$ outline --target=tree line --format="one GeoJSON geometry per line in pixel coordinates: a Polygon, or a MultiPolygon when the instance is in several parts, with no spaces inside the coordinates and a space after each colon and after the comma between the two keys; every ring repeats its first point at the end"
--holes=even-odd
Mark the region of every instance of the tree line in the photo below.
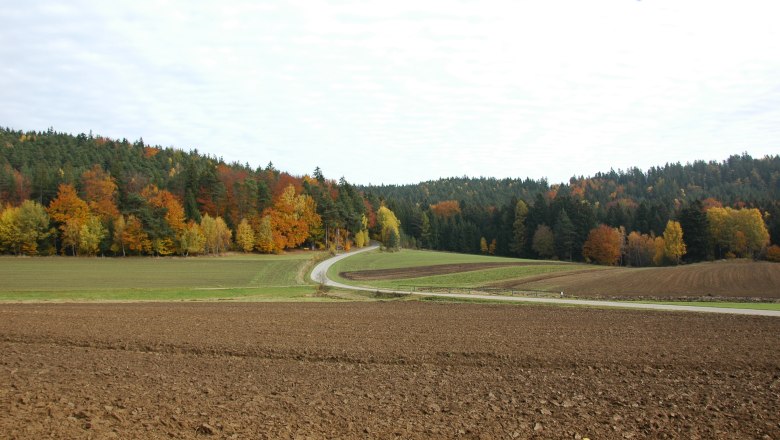
{"type": "Polygon", "coordinates": [[[276,169],[272,163],[256,168],[189,151],[85,134],[75,136],[50,129],[44,132],[25,132],[0,129],[0,252],[16,254],[117,255],[171,255],[218,254],[228,250],[271,253],[298,247],[340,249],[365,246],[371,238],[382,241],[390,250],[401,246],[459,252],[634,265],[664,264],[733,257],[772,258],[779,249],[768,245],[780,242],[780,156],[753,158],[746,154],[733,156],[722,162],[699,162],[597,174],[592,177],[574,177],[566,184],[550,184],[544,179],[449,178],[412,185],[362,186],[326,179],[319,168],[302,178],[276,169]]]}
{"type": "Polygon", "coordinates": [[[388,206],[396,212],[402,224],[402,240],[405,246],[469,253],[480,253],[531,258],[552,258],[571,261],[605,261],[587,252],[586,242],[609,236],[601,226],[616,231],[611,235],[617,257],[606,264],[641,265],[699,261],[733,257],[772,258],[780,249],[769,245],[780,243],[780,156],[768,156],[757,160],[744,153],[721,162],[695,162],[691,164],[669,164],[643,172],[637,169],[599,174],[591,178],[575,177],[565,184],[550,185],[545,181],[478,178],[449,178],[412,185],[366,186],[362,190],[387,200],[388,206]],[[679,224],[685,252],[664,252],[653,250],[652,257],[648,257],[651,241],[660,250],[665,233],[668,240],[670,220],[679,224]]]}
{"type": "Polygon", "coordinates": [[[388,235],[387,215],[376,215],[388,210],[378,198],[369,199],[342,178],[339,182],[325,179],[318,167],[311,176],[298,177],[275,169],[272,163],[253,169],[247,164],[227,163],[222,159],[176,149],[146,145],[142,140],[131,142],[83,134],[75,136],[50,130],[43,132],[23,132],[4,129],[0,131],[0,252],[30,255],[174,255],[219,254],[228,250],[268,253],[276,253],[299,247],[341,249],[367,245],[371,237],[400,242],[397,221],[394,235],[388,235]]]}

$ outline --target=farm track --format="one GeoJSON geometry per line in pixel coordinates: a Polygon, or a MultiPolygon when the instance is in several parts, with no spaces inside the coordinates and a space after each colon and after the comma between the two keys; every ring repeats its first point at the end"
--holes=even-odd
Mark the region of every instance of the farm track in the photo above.
{"type": "Polygon", "coordinates": [[[780,386],[780,320],[764,317],[664,313],[640,311],[404,302],[327,304],[241,303],[69,304],[7,304],[0,306],[0,405],[0,438],[199,438],[300,438],[572,438],[576,435],[600,438],[779,438],[780,386]]]}
{"type": "MultiPolygon", "coordinates": [[[[375,250],[379,246],[372,246],[355,251],[338,255],[318,263],[313,269],[310,276],[313,281],[341,289],[421,296],[435,298],[446,298],[469,299],[514,302],[525,302],[547,304],[638,309],[664,311],[692,312],[726,314],[780,317],[780,311],[736,308],[714,307],[667,304],[648,304],[637,302],[584,299],[542,298],[536,297],[496,295],[473,293],[465,294],[455,293],[427,292],[349,285],[328,279],[327,272],[331,266],[342,259],[347,258],[359,253],[375,250]]],[[[648,283],[657,283],[664,281],[657,277],[644,281],[648,283]]],[[[777,265],[766,263],[772,267],[766,269],[773,275],[777,265]]],[[[620,269],[598,271],[610,273],[616,272],[620,269]]],[[[578,276],[585,276],[589,274],[581,274],[571,277],[576,282],[578,276]]],[[[558,278],[556,273],[552,278],[558,278]]]]}

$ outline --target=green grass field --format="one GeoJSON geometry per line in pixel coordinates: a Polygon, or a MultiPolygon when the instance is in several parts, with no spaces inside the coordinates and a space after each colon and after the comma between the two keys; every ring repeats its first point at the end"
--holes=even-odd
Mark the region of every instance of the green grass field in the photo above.
{"type": "MultiPolygon", "coordinates": [[[[398,252],[386,252],[374,251],[359,254],[338,262],[331,270],[337,267],[335,275],[339,272],[346,271],[386,269],[444,264],[471,263],[501,263],[534,262],[536,260],[528,260],[511,258],[442,252],[404,249],[398,252]]],[[[333,273],[329,270],[329,276],[333,273]]],[[[550,264],[561,264],[552,262],[550,264]]]]}
{"type": "Polygon", "coordinates": [[[298,252],[282,255],[241,254],[218,257],[164,258],[135,257],[127,258],[87,258],[53,257],[32,258],[0,257],[0,301],[85,301],[112,300],[116,301],[208,299],[235,298],[266,300],[272,299],[291,300],[313,294],[315,286],[305,277],[317,258],[324,254],[309,252],[298,252]]]}

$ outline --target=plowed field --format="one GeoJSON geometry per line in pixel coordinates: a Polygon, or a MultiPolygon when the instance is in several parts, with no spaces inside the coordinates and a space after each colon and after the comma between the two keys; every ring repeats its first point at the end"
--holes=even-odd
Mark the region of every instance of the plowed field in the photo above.
{"type": "Polygon", "coordinates": [[[628,438],[743,439],[780,438],[780,320],[776,318],[592,309],[392,302],[335,304],[235,303],[1,305],[0,317],[0,438],[552,438],[628,438]]]}
{"type": "Polygon", "coordinates": [[[739,261],[726,261],[670,267],[630,269],[626,268],[578,273],[552,274],[548,276],[494,283],[493,286],[497,286],[518,289],[537,289],[557,291],[564,291],[576,296],[599,297],[640,297],[663,298],[694,297],[708,296],[726,298],[780,298],[780,264],[765,262],[739,261]]]}

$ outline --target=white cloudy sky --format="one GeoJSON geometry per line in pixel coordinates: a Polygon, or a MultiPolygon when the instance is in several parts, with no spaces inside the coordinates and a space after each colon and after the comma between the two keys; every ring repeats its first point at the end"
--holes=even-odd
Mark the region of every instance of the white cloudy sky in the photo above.
{"type": "Polygon", "coordinates": [[[228,1],[4,1],[0,5],[0,125],[18,129],[87,132],[204,152],[257,166],[273,161],[278,168],[302,175],[320,166],[328,177],[344,177],[355,183],[404,183],[449,176],[546,177],[555,183],[576,175],[636,166],[643,168],[672,161],[717,160],[745,151],[755,156],[780,153],[780,4],[772,1],[624,0],[569,1],[357,0],[228,1]]]}

